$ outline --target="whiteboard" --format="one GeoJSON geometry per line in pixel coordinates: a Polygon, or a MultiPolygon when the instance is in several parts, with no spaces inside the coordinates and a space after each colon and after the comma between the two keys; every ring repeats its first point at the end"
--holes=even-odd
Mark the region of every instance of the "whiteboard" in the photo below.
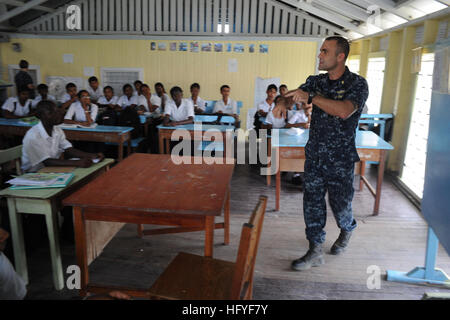
{"type": "Polygon", "coordinates": [[[281,82],[280,78],[272,78],[264,79],[260,77],[257,77],[255,81],[255,93],[254,106],[256,107],[267,98],[267,87],[271,84],[275,84],[278,89],[281,84],[281,82]]]}

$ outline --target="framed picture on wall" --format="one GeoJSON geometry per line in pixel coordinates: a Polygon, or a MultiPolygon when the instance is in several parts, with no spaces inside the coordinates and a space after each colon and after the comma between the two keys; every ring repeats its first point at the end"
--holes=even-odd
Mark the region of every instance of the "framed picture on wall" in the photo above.
{"type": "Polygon", "coordinates": [[[199,52],[199,46],[198,42],[191,42],[191,52],[199,52]]]}
{"type": "Polygon", "coordinates": [[[261,44],[260,47],[260,53],[268,53],[268,45],[264,44],[261,44]]]}
{"type": "Polygon", "coordinates": [[[181,42],[179,45],[179,51],[186,52],[188,49],[188,44],[185,42],[181,42]]]}
{"type": "Polygon", "coordinates": [[[202,42],[201,47],[202,52],[211,52],[212,50],[212,44],[210,43],[203,43],[202,42]]]}
{"type": "Polygon", "coordinates": [[[255,51],[255,45],[254,44],[250,44],[249,47],[249,53],[254,53],[255,51]]]}
{"type": "Polygon", "coordinates": [[[243,53],[244,51],[244,45],[242,44],[235,44],[234,47],[234,52],[239,53],[243,53]]]}
{"type": "Polygon", "coordinates": [[[159,43],[158,44],[158,50],[161,51],[166,51],[167,47],[165,42],[161,42],[159,43]]]}
{"type": "Polygon", "coordinates": [[[226,51],[228,52],[232,52],[232,45],[233,44],[229,43],[227,44],[226,45],[226,51]]]}
{"type": "Polygon", "coordinates": [[[217,52],[223,52],[223,44],[220,43],[216,43],[214,46],[214,51],[217,52]]]}
{"type": "Polygon", "coordinates": [[[156,49],[156,42],[151,42],[150,47],[151,51],[155,51],[156,49]]]}
{"type": "Polygon", "coordinates": [[[171,44],[170,42],[170,51],[176,51],[177,47],[177,43],[176,42],[172,42],[171,44]]]}

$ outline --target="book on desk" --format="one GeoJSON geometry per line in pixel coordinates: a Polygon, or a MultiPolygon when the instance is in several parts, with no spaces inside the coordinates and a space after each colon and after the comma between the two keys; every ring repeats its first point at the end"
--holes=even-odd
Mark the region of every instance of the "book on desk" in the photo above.
{"type": "Polygon", "coordinates": [[[55,188],[63,188],[67,186],[74,177],[74,173],[28,173],[10,180],[6,182],[13,185],[9,189],[16,190],[32,189],[55,188]]]}

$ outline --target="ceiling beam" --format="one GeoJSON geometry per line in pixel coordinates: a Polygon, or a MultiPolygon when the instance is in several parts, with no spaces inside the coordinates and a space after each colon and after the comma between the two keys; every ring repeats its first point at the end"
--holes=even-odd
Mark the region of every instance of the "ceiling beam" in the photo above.
{"type": "Polygon", "coordinates": [[[368,0],[368,2],[372,3],[372,4],[377,6],[384,10],[401,17],[409,21],[418,18],[422,16],[421,12],[416,12],[418,11],[409,7],[397,7],[395,2],[391,0],[368,0]]]}
{"type": "Polygon", "coordinates": [[[315,2],[327,7],[330,9],[350,18],[361,21],[366,21],[371,15],[365,10],[353,5],[348,2],[341,0],[315,0],[315,2]]]}
{"type": "MultiPolygon", "coordinates": [[[[19,7],[24,6],[26,3],[16,0],[2,0],[1,2],[5,4],[14,6],[19,7]]],[[[49,7],[43,6],[41,6],[40,5],[33,8],[33,9],[47,12],[52,13],[56,11],[57,10],[49,7]]]]}
{"type": "Polygon", "coordinates": [[[10,19],[11,18],[20,14],[37,6],[44,2],[48,1],[46,0],[33,0],[24,4],[23,6],[17,7],[12,10],[8,11],[0,16],[0,23],[10,19]]]}
{"type": "Polygon", "coordinates": [[[328,21],[337,25],[339,25],[346,29],[365,35],[369,34],[367,31],[338,16],[324,11],[317,8],[313,6],[308,3],[298,0],[282,0],[286,3],[296,7],[328,21]]]}

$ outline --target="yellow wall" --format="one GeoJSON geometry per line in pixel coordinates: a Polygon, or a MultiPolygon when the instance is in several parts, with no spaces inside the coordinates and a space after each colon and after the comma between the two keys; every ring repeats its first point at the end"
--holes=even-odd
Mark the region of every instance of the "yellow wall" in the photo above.
{"type": "MultiPolygon", "coordinates": [[[[157,40],[79,39],[22,38],[13,40],[9,43],[1,43],[0,50],[2,67],[7,70],[7,64],[17,64],[20,59],[26,59],[31,64],[40,66],[41,74],[41,79],[44,83],[47,76],[66,76],[88,78],[83,75],[83,67],[93,67],[100,80],[100,67],[135,68],[144,68],[144,82],[148,83],[152,89],[155,82],[163,82],[168,92],[173,85],[180,85],[185,92],[185,96],[189,96],[189,86],[194,82],[199,82],[202,88],[201,95],[206,100],[216,100],[220,98],[219,87],[224,84],[230,85],[232,98],[243,101],[244,106],[241,112],[242,127],[245,127],[246,111],[254,106],[254,85],[256,77],[268,78],[277,77],[290,88],[296,88],[310,75],[315,73],[317,42],[285,41],[230,41],[218,43],[241,43],[245,45],[245,53],[231,53],[201,52],[197,53],[173,51],[168,50],[170,42],[177,42],[177,50],[180,42],[187,42],[189,46],[191,41],[159,41],[167,44],[167,51],[150,51],[150,43],[157,40]],[[236,58],[238,62],[238,73],[228,73],[228,59],[236,58]],[[63,64],[63,54],[74,53],[74,64],[63,64]],[[12,50],[11,42],[17,42],[21,44],[23,52],[17,53],[12,50]],[[259,53],[259,44],[269,44],[269,54],[259,53]],[[248,44],[255,44],[255,53],[248,53],[248,44]]],[[[214,43],[214,41],[199,41],[199,45],[209,42],[214,43]]],[[[4,80],[8,80],[7,72],[3,72],[4,80]]]]}

